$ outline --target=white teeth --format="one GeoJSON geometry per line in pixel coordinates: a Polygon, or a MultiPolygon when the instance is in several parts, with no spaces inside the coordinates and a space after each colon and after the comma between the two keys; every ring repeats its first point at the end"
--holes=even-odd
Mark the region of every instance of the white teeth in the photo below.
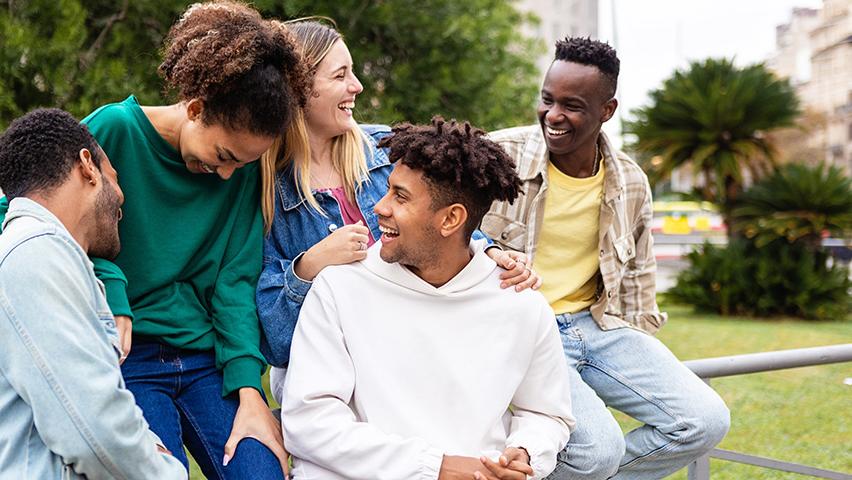
{"type": "Polygon", "coordinates": [[[215,173],[215,170],[203,162],[199,162],[200,166],[201,169],[207,173],[215,173]]]}
{"type": "Polygon", "coordinates": [[[381,232],[386,234],[393,235],[397,235],[399,234],[398,230],[393,229],[386,227],[380,225],[379,228],[381,232]]]}
{"type": "Polygon", "coordinates": [[[352,111],[355,107],[355,103],[353,102],[344,102],[340,104],[339,103],[338,108],[345,110],[352,111]]]}
{"type": "Polygon", "coordinates": [[[548,126],[546,128],[548,134],[556,136],[558,136],[566,134],[569,130],[558,130],[548,126]]]}

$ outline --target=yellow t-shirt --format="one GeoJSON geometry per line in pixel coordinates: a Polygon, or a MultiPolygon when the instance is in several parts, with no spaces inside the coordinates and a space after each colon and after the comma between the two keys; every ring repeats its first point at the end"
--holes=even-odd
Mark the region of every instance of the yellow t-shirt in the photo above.
{"type": "Polygon", "coordinates": [[[543,220],[534,265],[543,281],[541,291],[556,314],[574,313],[594,305],[599,278],[599,257],[598,253],[599,231],[599,217],[603,191],[604,161],[594,177],[582,178],[569,177],[548,161],[549,188],[546,195],[543,220]]]}

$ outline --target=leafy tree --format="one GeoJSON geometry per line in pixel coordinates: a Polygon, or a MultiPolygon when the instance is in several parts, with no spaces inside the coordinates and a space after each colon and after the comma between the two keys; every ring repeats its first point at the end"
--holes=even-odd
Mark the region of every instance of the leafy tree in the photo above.
{"type": "Polygon", "coordinates": [[[756,245],[762,247],[777,239],[783,239],[790,243],[801,242],[811,249],[818,249],[823,235],[829,233],[843,238],[852,231],[852,181],[836,166],[819,165],[814,167],[801,164],[787,164],[755,184],[741,195],[734,210],[737,228],[742,230],[748,238],[754,238],[756,245]]]}
{"type": "Polygon", "coordinates": [[[695,172],[704,174],[705,184],[700,191],[704,199],[719,204],[730,232],[732,203],[742,188],[745,170],[757,179],[774,165],[775,152],[766,135],[769,130],[792,125],[799,112],[797,99],[788,81],[777,78],[760,63],[739,69],[729,59],[708,59],[702,62],[694,62],[685,70],[676,71],[660,88],[650,93],[651,104],[634,111],[637,120],[628,124],[627,130],[638,138],[634,146],[647,154],[660,156],[649,175],[653,181],[668,177],[675,168],[690,164],[695,172]]]}
{"type": "MultiPolygon", "coordinates": [[[[311,15],[325,15],[336,19],[349,44],[365,91],[359,98],[358,119],[367,122],[426,121],[434,114],[470,120],[486,129],[531,121],[538,76],[533,61],[541,46],[520,36],[517,28],[533,18],[519,14],[510,0],[316,0],[258,0],[252,3],[266,16],[289,18],[311,15]]],[[[0,0],[0,131],[14,118],[38,106],[58,106],[80,117],[104,103],[120,100],[134,92],[143,103],[166,103],[156,71],[162,40],[169,28],[191,0],[0,0]]]]}
{"type": "Polygon", "coordinates": [[[12,119],[36,107],[53,106],[65,109],[80,117],[102,104],[123,99],[130,93],[136,93],[144,102],[161,102],[161,85],[156,72],[162,38],[188,2],[169,0],[120,1],[102,0],[0,0],[0,129],[4,129],[12,119]]]}
{"type": "Polygon", "coordinates": [[[359,121],[389,123],[400,121],[426,122],[435,114],[469,121],[487,129],[532,122],[534,118],[533,107],[540,77],[533,62],[543,46],[520,36],[518,28],[525,22],[533,22],[534,18],[518,13],[511,0],[284,0],[258,0],[255,5],[269,14],[283,18],[295,18],[313,15],[327,16],[335,20],[351,51],[357,73],[366,88],[358,100],[357,117],[359,121]]]}

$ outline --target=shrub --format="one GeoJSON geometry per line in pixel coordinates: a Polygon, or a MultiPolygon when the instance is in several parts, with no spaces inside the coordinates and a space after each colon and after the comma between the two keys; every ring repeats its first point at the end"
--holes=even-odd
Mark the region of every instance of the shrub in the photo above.
{"type": "Polygon", "coordinates": [[[708,243],[688,256],[689,267],[678,275],[676,286],[666,293],[666,297],[674,301],[693,305],[696,309],[730,315],[767,316],[781,315],[823,320],[844,320],[850,312],[849,281],[847,267],[837,264],[829,266],[827,253],[820,249],[810,249],[802,242],[790,243],[782,239],[776,240],[759,247],[752,240],[740,238],[721,248],[708,243]]]}

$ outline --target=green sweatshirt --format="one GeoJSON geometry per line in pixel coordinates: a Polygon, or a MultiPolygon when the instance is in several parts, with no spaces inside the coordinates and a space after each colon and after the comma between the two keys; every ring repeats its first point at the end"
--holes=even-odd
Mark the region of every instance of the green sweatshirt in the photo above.
{"type": "MultiPolygon", "coordinates": [[[[175,347],[192,350],[214,350],[217,368],[224,372],[223,397],[242,387],[252,387],[261,392],[261,375],[266,363],[259,350],[260,334],[255,301],[255,290],[262,263],[262,223],[258,164],[253,163],[237,169],[227,182],[214,175],[195,174],[188,171],[179,153],[159,135],[142,111],[134,96],[122,102],[101,107],[83,120],[109,157],[125,196],[124,214],[119,226],[122,251],[114,262],[93,257],[94,272],[105,285],[107,300],[114,315],[133,316],[133,334],[150,337],[175,347]]],[[[9,207],[4,196],[0,201],[0,225],[9,207]]]]}
{"type": "MultiPolygon", "coordinates": [[[[127,278],[126,297],[134,315],[133,333],[154,338],[175,347],[193,350],[215,350],[216,365],[224,374],[223,396],[245,386],[261,390],[261,376],[265,363],[259,349],[260,333],[255,301],[255,291],[262,264],[262,225],[259,169],[256,162],[239,169],[226,182],[217,176],[191,173],[177,151],[158,134],[141,109],[134,96],[122,102],[101,107],[83,120],[109,157],[118,174],[118,180],[126,198],[119,227],[122,249],[114,263],[127,278]]],[[[122,303],[117,297],[124,292],[111,289],[110,305],[122,303]]]]}

